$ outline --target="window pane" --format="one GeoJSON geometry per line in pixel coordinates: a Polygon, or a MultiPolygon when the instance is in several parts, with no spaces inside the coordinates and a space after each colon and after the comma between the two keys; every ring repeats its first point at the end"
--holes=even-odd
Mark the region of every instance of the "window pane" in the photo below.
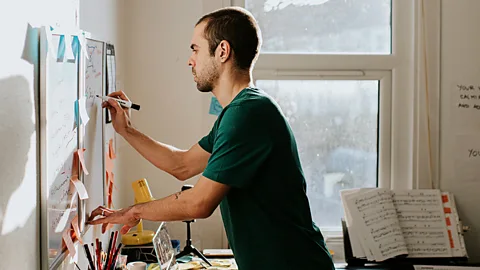
{"type": "Polygon", "coordinates": [[[338,54],[391,54],[391,0],[246,0],[245,5],[258,21],[262,31],[264,43],[262,48],[262,52],[270,52],[338,54]]]}
{"type": "Polygon", "coordinates": [[[291,126],[296,138],[300,157],[307,184],[307,194],[309,199],[314,221],[321,227],[341,227],[341,219],[343,215],[343,210],[339,190],[357,187],[377,187],[377,156],[379,92],[379,81],[355,81],[271,80],[259,80],[256,85],[269,94],[277,101],[291,126]]]}

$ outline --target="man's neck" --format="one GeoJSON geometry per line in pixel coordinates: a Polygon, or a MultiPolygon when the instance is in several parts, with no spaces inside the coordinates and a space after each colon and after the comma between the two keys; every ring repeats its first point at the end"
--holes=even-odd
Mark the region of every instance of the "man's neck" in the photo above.
{"type": "Polygon", "coordinates": [[[212,92],[215,96],[223,108],[224,108],[244,89],[248,87],[252,87],[253,85],[250,74],[240,74],[235,77],[231,76],[224,76],[219,79],[218,83],[215,88],[212,92]]]}

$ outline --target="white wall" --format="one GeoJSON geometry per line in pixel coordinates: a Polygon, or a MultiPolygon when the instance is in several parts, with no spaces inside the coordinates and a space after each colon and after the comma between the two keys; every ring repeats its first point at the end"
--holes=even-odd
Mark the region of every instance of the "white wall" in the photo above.
{"type": "Polygon", "coordinates": [[[471,162],[466,168],[474,169],[472,175],[464,169],[455,169],[459,158],[461,158],[461,164],[467,162],[465,146],[477,149],[479,148],[480,129],[479,115],[473,114],[459,119],[455,116],[459,109],[454,109],[454,97],[459,96],[455,88],[456,84],[473,84],[480,87],[480,35],[478,28],[480,21],[478,14],[480,10],[480,0],[442,0],[441,63],[441,142],[440,146],[441,158],[440,185],[441,189],[453,192],[464,224],[471,226],[472,230],[465,235],[466,245],[473,261],[480,261],[480,216],[478,212],[480,184],[478,165],[478,161],[471,162]],[[469,138],[456,136],[463,134],[473,135],[469,138]]]}
{"type": "MultiPolygon", "coordinates": [[[[40,265],[39,181],[38,172],[36,116],[38,112],[36,95],[38,82],[37,72],[38,48],[38,33],[34,28],[44,25],[74,26],[76,21],[74,10],[75,0],[17,0],[17,1],[0,1],[0,30],[3,36],[0,46],[0,98],[6,102],[0,108],[0,180],[0,261],[0,269],[39,269],[40,265]],[[21,257],[17,254],[21,249],[21,257]]],[[[89,31],[116,43],[118,42],[117,11],[123,1],[107,0],[100,1],[82,0],[82,27],[89,31]]]]}
{"type": "Polygon", "coordinates": [[[37,134],[36,117],[38,110],[36,103],[35,90],[37,90],[38,79],[35,75],[38,70],[38,33],[32,28],[45,24],[54,25],[58,22],[75,25],[75,18],[74,9],[68,8],[69,1],[43,0],[21,0],[17,1],[0,1],[0,31],[3,37],[0,46],[0,98],[6,102],[0,108],[0,230],[0,269],[38,269],[40,261],[39,223],[39,179],[37,175],[37,134]],[[20,249],[22,256],[18,256],[20,249]]]}
{"type": "MultiPolygon", "coordinates": [[[[203,8],[201,1],[179,0],[175,1],[137,0],[135,1],[126,1],[124,23],[126,55],[125,70],[125,91],[130,98],[143,106],[140,112],[132,112],[132,123],[141,131],[159,141],[185,149],[189,148],[208,132],[215,118],[208,115],[208,100],[211,94],[200,94],[196,88],[187,61],[190,54],[191,35],[196,21],[201,17],[203,8]]],[[[133,195],[130,182],[142,178],[147,179],[154,198],[162,198],[180,190],[184,183],[161,171],[142,158],[139,154],[123,141],[119,140],[120,161],[122,165],[121,176],[123,200],[119,206],[123,207],[133,203],[133,195]]],[[[193,243],[198,249],[222,247],[222,235],[223,225],[218,210],[207,220],[199,220],[192,224],[192,233],[193,243]]],[[[186,227],[184,222],[171,222],[169,227],[172,238],[181,240],[184,246],[186,227]]],[[[155,230],[159,224],[146,222],[144,228],[155,230]]],[[[199,177],[195,177],[187,183],[195,183],[199,177]]]]}

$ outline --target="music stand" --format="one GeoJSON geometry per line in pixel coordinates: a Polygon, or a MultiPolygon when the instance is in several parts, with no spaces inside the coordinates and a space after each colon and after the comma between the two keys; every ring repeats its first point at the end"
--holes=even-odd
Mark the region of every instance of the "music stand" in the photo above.
{"type": "MultiPolygon", "coordinates": [[[[202,253],[195,248],[192,244],[190,223],[195,222],[195,220],[187,220],[189,221],[184,221],[187,225],[187,236],[186,245],[182,251],[176,255],[177,259],[186,255],[193,254],[198,256],[210,266],[212,266],[212,265],[202,253]]],[[[181,191],[184,191],[189,189],[193,187],[192,185],[183,185],[181,191]]]]}

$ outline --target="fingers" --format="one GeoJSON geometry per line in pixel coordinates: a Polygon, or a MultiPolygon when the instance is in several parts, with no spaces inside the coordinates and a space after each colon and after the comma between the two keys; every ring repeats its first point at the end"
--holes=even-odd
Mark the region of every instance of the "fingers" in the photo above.
{"type": "Polygon", "coordinates": [[[121,235],[128,233],[129,231],[132,227],[128,226],[129,225],[125,225],[121,228],[120,233],[121,234],[123,234],[121,235]]]}
{"type": "MultiPolygon", "coordinates": [[[[100,206],[96,208],[96,209],[92,211],[88,222],[93,221],[94,218],[98,216],[103,216],[107,217],[111,215],[114,211],[110,209],[106,208],[102,206],[100,206]]],[[[99,224],[98,222],[97,224],[99,224]]]]}
{"type": "Polygon", "coordinates": [[[117,92],[113,92],[108,95],[109,97],[120,98],[120,99],[130,101],[129,99],[123,91],[115,91],[117,92]]]}
{"type": "Polygon", "coordinates": [[[94,220],[88,221],[87,224],[92,225],[106,224],[110,223],[111,219],[111,217],[103,217],[105,218],[101,218],[94,220]]]}
{"type": "Polygon", "coordinates": [[[107,101],[103,101],[105,102],[102,102],[102,108],[106,108],[110,107],[109,103],[107,101]]]}
{"type": "Polygon", "coordinates": [[[110,223],[105,223],[103,224],[102,225],[102,233],[103,235],[106,231],[109,224],[110,223]]]}
{"type": "Polygon", "coordinates": [[[114,100],[110,99],[109,98],[108,102],[110,106],[109,110],[110,110],[111,114],[112,113],[111,108],[116,110],[114,111],[116,112],[121,112],[123,110],[118,102],[114,100]]]}

